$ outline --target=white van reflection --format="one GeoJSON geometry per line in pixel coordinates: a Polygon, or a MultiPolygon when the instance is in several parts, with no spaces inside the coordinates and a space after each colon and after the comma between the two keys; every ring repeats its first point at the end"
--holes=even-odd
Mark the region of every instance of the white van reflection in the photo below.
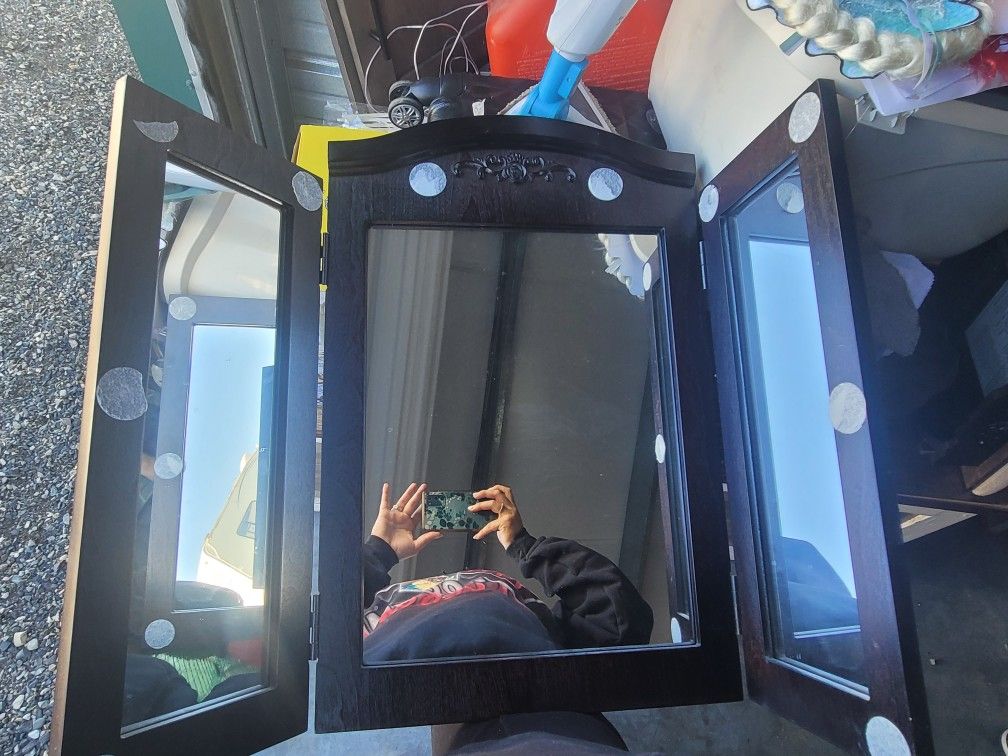
{"type": "Polygon", "coordinates": [[[255,560],[256,508],[259,480],[259,450],[242,455],[239,473],[233,485],[231,492],[216,521],[203,542],[197,572],[198,582],[228,589],[239,595],[244,606],[262,606],[264,602],[264,588],[254,586],[255,560]]]}

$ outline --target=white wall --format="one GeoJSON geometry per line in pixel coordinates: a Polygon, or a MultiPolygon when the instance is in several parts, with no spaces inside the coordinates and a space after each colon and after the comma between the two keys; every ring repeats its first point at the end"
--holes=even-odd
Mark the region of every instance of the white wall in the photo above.
{"type": "Polygon", "coordinates": [[[770,39],[732,0],[674,0],[655,55],[649,92],[669,149],[696,154],[700,183],[707,183],[810,84],[811,80],[796,69],[770,39]]]}
{"type": "Polygon", "coordinates": [[[194,197],[179,227],[166,262],[163,277],[164,294],[169,298],[176,295],[236,297],[259,299],[276,299],[278,265],[280,250],[280,212],[275,208],[247,195],[225,190],[194,197]]]}
{"type": "MultiPolygon", "coordinates": [[[[865,91],[862,85],[839,74],[840,61],[833,56],[808,57],[801,46],[788,57],[777,46],[792,33],[767,10],[748,11],[743,0],[674,0],[654,59],[649,93],[670,150],[696,154],[700,186],[710,181],[817,78],[832,78],[841,94],[852,99],[865,91]]],[[[992,237],[1004,228],[1008,199],[1008,113],[958,102],[927,108],[909,121],[905,135],[894,135],[862,125],[844,141],[851,169],[852,194],[864,227],[873,229],[875,246],[934,260],[958,254],[992,237]]]]}

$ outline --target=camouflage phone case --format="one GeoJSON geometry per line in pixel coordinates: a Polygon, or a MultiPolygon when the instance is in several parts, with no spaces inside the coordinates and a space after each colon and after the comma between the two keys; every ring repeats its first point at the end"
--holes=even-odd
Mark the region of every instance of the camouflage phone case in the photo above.
{"type": "Polygon", "coordinates": [[[483,512],[472,513],[466,508],[476,502],[471,492],[453,491],[442,491],[440,492],[425,492],[422,503],[423,513],[423,527],[427,530],[479,530],[489,521],[489,517],[483,512]]]}

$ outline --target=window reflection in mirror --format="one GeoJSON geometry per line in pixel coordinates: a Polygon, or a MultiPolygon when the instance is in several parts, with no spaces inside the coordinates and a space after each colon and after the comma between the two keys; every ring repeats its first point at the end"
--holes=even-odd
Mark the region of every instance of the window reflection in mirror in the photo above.
{"type": "Polygon", "coordinates": [[[656,326],[655,294],[660,291],[657,236],[376,228],[369,233],[365,435],[362,653],[366,664],[398,663],[421,659],[555,652],[569,649],[691,642],[691,600],[681,501],[674,485],[658,481],[669,471],[656,460],[655,409],[661,389],[651,358],[656,326]]]}
{"type": "Polygon", "coordinates": [[[125,664],[123,729],[178,713],[266,683],[263,656],[267,595],[267,540],[274,385],[276,304],[280,235],[280,209],[171,161],[166,166],[159,248],[159,273],[146,388],[149,409],[145,417],[142,462],[138,487],[130,629],[125,664]]]}
{"type": "Polygon", "coordinates": [[[830,394],[800,173],[796,164],[785,168],[729,214],[725,228],[735,275],[735,315],[738,320],[749,417],[750,442],[763,563],[763,586],[767,602],[774,657],[863,690],[866,680],[858,607],[835,434],[828,407],[830,394]]]}

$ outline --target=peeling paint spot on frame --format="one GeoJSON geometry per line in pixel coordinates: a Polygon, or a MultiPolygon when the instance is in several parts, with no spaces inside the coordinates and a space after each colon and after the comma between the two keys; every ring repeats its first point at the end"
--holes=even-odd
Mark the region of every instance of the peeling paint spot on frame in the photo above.
{"type": "Polygon", "coordinates": [[[623,190],[623,179],[613,168],[603,167],[592,171],[588,179],[588,187],[591,194],[601,201],[613,201],[621,195],[623,190]]]}
{"type": "Polygon", "coordinates": [[[161,454],[157,457],[154,463],[154,471],[156,476],[161,479],[166,480],[174,479],[180,475],[183,469],[183,460],[179,455],[171,452],[161,454]]]}
{"type": "Polygon", "coordinates": [[[870,756],[911,756],[911,751],[905,737],[895,724],[883,716],[874,716],[868,721],[865,731],[865,738],[870,756]]]}
{"type": "Polygon", "coordinates": [[[146,644],[151,648],[155,650],[159,650],[164,648],[171,644],[175,637],[176,632],[173,623],[165,619],[157,619],[148,624],[144,632],[144,639],[146,644]]]}
{"type": "Polygon", "coordinates": [[[717,188],[714,184],[710,184],[702,191],[698,204],[698,212],[701,219],[704,223],[711,221],[717,212],[719,204],[719,192],[717,188]]]}
{"type": "Polygon", "coordinates": [[[808,140],[814,132],[820,120],[822,112],[822,105],[818,95],[814,92],[805,92],[795,103],[789,116],[788,131],[791,140],[796,143],[802,143],[808,140]]]}
{"type": "Polygon", "coordinates": [[[863,391],[856,385],[849,382],[843,382],[836,385],[830,393],[828,405],[830,420],[836,431],[846,435],[854,434],[862,428],[867,419],[866,400],[863,391]]]}
{"type": "Polygon", "coordinates": [[[181,321],[189,320],[196,315],[197,308],[196,303],[192,298],[185,296],[174,297],[169,304],[169,314],[175,319],[181,321]]]}
{"type": "Polygon", "coordinates": [[[130,421],[142,417],[149,408],[144,391],[143,377],[139,370],[131,367],[117,367],[111,369],[101,376],[98,382],[96,392],[96,400],[99,406],[108,416],[120,421],[130,421]]]}
{"type": "Polygon", "coordinates": [[[444,170],[437,163],[426,162],[415,165],[411,170],[409,176],[409,183],[414,192],[424,197],[433,197],[442,193],[447,185],[447,177],[444,170]]]}
{"type": "Polygon", "coordinates": [[[161,143],[168,143],[174,140],[179,134],[179,126],[176,121],[162,122],[147,122],[135,120],[133,122],[140,132],[153,141],[161,143]]]}
{"type": "Polygon", "coordinates": [[[322,190],[315,176],[305,171],[299,171],[293,177],[291,181],[292,187],[296,198],[299,204],[305,209],[309,211],[315,211],[321,208],[323,200],[322,190]]]}

